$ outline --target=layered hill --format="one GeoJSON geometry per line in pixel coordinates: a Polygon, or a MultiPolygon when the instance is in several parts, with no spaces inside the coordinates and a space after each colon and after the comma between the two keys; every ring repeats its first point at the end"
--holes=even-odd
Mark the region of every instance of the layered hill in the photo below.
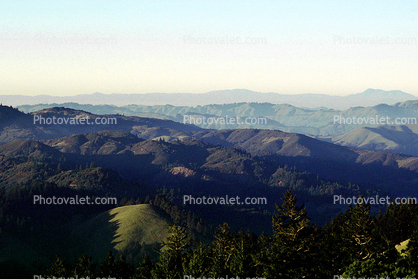
{"type": "MultiPolygon", "coordinates": [[[[47,140],[46,144],[66,154],[87,155],[81,158],[69,157],[68,160],[74,164],[78,160],[84,164],[94,161],[102,161],[103,167],[116,169],[125,176],[137,179],[150,171],[154,174],[159,172],[158,168],[169,165],[190,168],[194,164],[211,168],[213,164],[203,164],[200,156],[195,157],[184,155],[191,152],[184,150],[184,145],[173,144],[177,141],[199,140],[212,144],[218,144],[225,147],[237,147],[250,153],[283,165],[295,166],[299,169],[333,179],[343,179],[347,181],[388,183],[386,181],[394,181],[398,171],[407,172],[401,174],[411,180],[408,171],[414,173],[417,168],[415,158],[400,157],[395,154],[376,149],[380,154],[369,151],[345,148],[324,142],[299,134],[256,129],[212,130],[203,129],[196,126],[179,123],[175,121],[119,115],[98,115],[80,110],[61,108],[51,108],[27,114],[2,106],[0,110],[11,116],[0,132],[5,143],[15,139],[47,140]],[[73,119],[88,118],[92,121],[96,119],[112,119],[113,123],[101,125],[33,124],[34,117],[53,118],[68,118],[73,119]],[[166,150],[152,141],[142,141],[152,139],[172,142],[170,147],[176,150],[166,150]],[[141,171],[133,171],[125,166],[132,156],[141,157],[131,164],[141,171]],[[396,173],[388,174],[387,167],[396,168],[396,173]],[[98,132],[111,129],[123,133],[118,135],[114,132],[98,132]],[[103,159],[100,155],[111,155],[103,159]],[[111,133],[110,137],[106,137],[106,133],[111,133]],[[375,172],[376,167],[381,169],[375,172]],[[369,173],[374,173],[371,177],[369,173]]],[[[378,111],[382,113],[396,113],[400,107],[412,113],[416,108],[416,101],[404,103],[400,103],[393,106],[381,105],[374,107],[366,115],[371,115],[378,111]]],[[[264,104],[241,104],[240,109],[234,104],[226,105],[227,111],[237,109],[245,114],[254,115],[262,113],[275,113],[265,109],[264,104]]],[[[311,114],[303,115],[302,110],[288,107],[287,114],[297,118],[300,113],[302,118],[314,118],[311,114]]],[[[346,112],[364,115],[365,108],[353,108],[346,112]]],[[[193,172],[195,177],[211,177],[208,173],[193,172]]],[[[314,114],[322,114],[323,110],[309,110],[314,114]]],[[[192,143],[187,148],[201,148],[192,143]]],[[[169,179],[170,175],[164,175],[158,179],[169,179]]],[[[171,107],[175,113],[184,112],[171,107]]],[[[29,143],[15,142],[14,145],[29,143]]],[[[169,113],[163,109],[159,113],[169,113]]],[[[242,171],[242,167],[238,167],[238,172],[242,171]]],[[[220,108],[213,107],[214,112],[220,108]]],[[[62,155],[55,153],[54,157],[62,155]]],[[[17,148],[14,152],[19,152],[17,148]]]]}
{"type": "Polygon", "coordinates": [[[105,130],[116,130],[140,135],[146,138],[154,138],[162,135],[166,135],[178,137],[187,136],[189,132],[203,130],[195,125],[185,125],[174,121],[130,116],[125,116],[117,114],[113,115],[97,115],[84,111],[58,107],[50,108],[27,114],[10,107],[4,106],[0,106],[0,144],[7,143],[16,140],[43,140],[59,138],[69,135],[83,133],[90,133],[105,130]]]}
{"type": "Polygon", "coordinates": [[[274,93],[264,93],[243,89],[235,89],[233,90],[222,90],[209,92],[201,94],[183,93],[160,93],[138,94],[105,94],[99,93],[62,97],[42,95],[40,96],[24,96],[18,95],[8,96],[6,95],[0,96],[4,103],[11,105],[18,105],[46,103],[57,102],[55,103],[72,102],[96,104],[113,104],[121,106],[133,104],[158,105],[186,105],[190,106],[216,104],[234,103],[243,102],[267,102],[276,104],[287,103],[295,106],[306,107],[327,107],[335,109],[347,109],[350,107],[363,105],[367,106],[371,106],[383,103],[391,104],[393,103],[416,99],[416,97],[410,94],[398,90],[386,91],[379,89],[368,89],[363,92],[346,96],[339,96],[320,94],[302,94],[294,95],[274,93]]]}
{"type": "MultiPolygon", "coordinates": [[[[57,159],[64,154],[68,154],[66,161],[74,165],[78,162],[83,165],[99,161],[102,167],[113,169],[125,177],[137,180],[147,176],[146,183],[153,183],[157,181],[161,185],[168,182],[175,173],[189,173],[189,177],[211,179],[211,171],[220,169],[216,160],[218,156],[231,156],[221,148],[215,148],[187,139],[195,139],[214,145],[237,148],[255,156],[260,156],[265,159],[271,160],[281,165],[295,166],[302,171],[306,171],[332,179],[340,179],[362,183],[377,183],[376,188],[383,184],[387,190],[400,176],[411,183],[412,176],[418,168],[416,158],[383,151],[374,152],[361,149],[353,149],[321,141],[304,135],[277,131],[252,129],[230,130],[210,130],[190,131],[186,130],[187,125],[179,124],[183,131],[179,131],[171,128],[163,129],[156,126],[141,126],[142,130],[136,129],[137,137],[131,133],[116,131],[104,131],[71,135],[63,138],[48,140],[44,142],[47,146],[34,142],[18,141],[1,146],[2,153],[6,156],[22,154],[35,156],[37,151],[41,155],[57,159]],[[161,167],[185,167],[182,171],[176,170],[160,173],[161,167]],[[153,138],[156,134],[158,141],[146,140],[138,138],[153,138]],[[76,155],[84,155],[81,157],[73,157],[76,155]],[[152,133],[158,129],[157,134],[152,133]],[[165,139],[173,141],[168,143],[165,139]]],[[[254,182],[269,176],[257,176],[255,170],[248,159],[229,161],[220,171],[231,176],[227,180],[242,173],[251,175],[254,182]]],[[[223,177],[215,180],[222,184],[223,177]]]]}
{"type": "Polygon", "coordinates": [[[340,145],[356,148],[377,151],[387,151],[414,156],[418,156],[418,124],[412,124],[408,125],[403,125],[395,126],[387,125],[375,127],[363,127],[338,136],[321,137],[320,139],[340,145]]]}
{"type": "MultiPolygon", "coordinates": [[[[253,160],[241,155],[239,150],[243,150],[254,156],[259,156],[276,162],[283,165],[288,164],[309,172],[318,173],[326,177],[336,178],[335,172],[338,168],[338,175],[343,173],[342,168],[349,168],[343,178],[350,182],[349,176],[356,170],[375,168],[375,172],[384,174],[387,168],[392,168],[397,171],[414,173],[418,168],[418,158],[382,151],[375,152],[359,149],[349,148],[321,141],[304,135],[276,131],[244,129],[240,130],[202,131],[191,134],[194,138],[201,141],[174,141],[170,143],[160,140],[156,141],[139,139],[132,135],[119,132],[104,131],[90,134],[82,134],[69,136],[59,139],[45,141],[46,144],[64,153],[89,155],[91,161],[98,157],[104,167],[116,169],[126,175],[126,158],[129,158],[129,163],[142,169],[157,171],[158,166],[178,166],[192,169],[198,165],[199,169],[191,172],[194,177],[210,177],[209,171],[218,169],[218,157],[223,158],[233,156],[244,157],[243,159],[229,161],[222,169],[222,173],[255,175],[256,171],[249,162],[253,160]],[[99,155],[113,155],[109,161],[104,157],[99,155]],[[215,145],[239,149],[223,149],[215,145]],[[211,144],[205,146],[202,142],[211,144]],[[112,166],[115,162],[117,166],[112,166]]],[[[354,176],[351,181],[362,181],[371,175],[362,174],[361,176],[354,176]]],[[[260,179],[253,175],[254,180],[260,179]]],[[[388,175],[383,175],[381,180],[388,175]]]]}
{"type": "Polygon", "coordinates": [[[274,154],[279,156],[298,157],[314,157],[323,160],[341,161],[341,160],[354,162],[358,155],[355,151],[335,145],[322,142],[301,134],[290,133],[273,130],[245,129],[237,129],[234,130],[206,131],[194,133],[195,137],[204,141],[215,145],[218,144],[226,146],[229,145],[239,147],[255,155],[261,156],[274,154]]]}
{"type": "MultiPolygon", "coordinates": [[[[114,130],[105,130],[108,126],[104,125],[74,125],[77,127],[67,127],[63,125],[40,125],[42,129],[30,126],[31,135],[43,142],[22,140],[8,143],[0,147],[4,168],[3,185],[27,184],[31,180],[39,181],[43,180],[79,185],[84,180],[88,182],[85,187],[89,187],[102,177],[116,177],[109,170],[126,179],[159,187],[178,187],[203,194],[210,186],[213,193],[221,194],[234,192],[253,193],[260,187],[278,185],[285,187],[293,185],[277,173],[277,168],[294,167],[299,171],[305,171],[324,178],[368,185],[373,188],[410,194],[415,191],[416,173],[418,166],[416,157],[401,155],[382,150],[374,151],[346,147],[321,141],[304,135],[278,131],[253,129],[205,130],[192,125],[186,125],[172,121],[119,115],[110,115],[117,118],[119,124],[110,126],[114,130]],[[41,176],[36,170],[41,167],[34,165],[33,160],[51,163],[56,166],[60,163],[63,170],[59,173],[45,165],[41,176]],[[70,171],[79,166],[91,165],[93,161],[102,171],[89,171],[84,174],[70,171]],[[79,129],[81,133],[71,134],[79,129]],[[16,172],[23,175],[14,176],[16,172]],[[40,132],[37,137],[34,131],[40,132]]],[[[63,108],[53,108],[33,113],[47,117],[103,117],[82,111],[63,108]]],[[[17,118],[33,118],[33,116],[2,107],[17,118]]],[[[320,186],[322,182],[314,182],[308,179],[302,184],[305,192],[313,184],[320,186]]],[[[23,126],[18,123],[13,125],[17,130],[9,135],[26,138],[19,134],[23,126]]],[[[102,181],[107,188],[113,188],[112,183],[102,181]]]]}
{"type": "MultiPolygon", "coordinates": [[[[339,135],[363,127],[375,127],[381,125],[407,124],[404,121],[411,121],[410,124],[417,123],[418,115],[418,100],[409,101],[387,104],[380,104],[368,107],[363,103],[359,106],[341,110],[331,109],[324,107],[313,108],[299,107],[282,103],[277,104],[264,102],[252,103],[239,102],[230,104],[214,104],[191,107],[193,106],[154,105],[150,106],[142,105],[115,106],[105,105],[81,105],[77,103],[67,103],[59,105],[79,110],[89,111],[96,114],[122,114],[132,116],[166,119],[181,123],[191,124],[208,129],[241,129],[248,128],[277,130],[322,136],[339,135]],[[383,124],[378,120],[382,118],[386,119],[383,124]],[[227,119],[235,118],[233,122],[227,119]]],[[[39,104],[39,105],[19,107],[24,111],[31,112],[49,107],[60,106],[56,104],[39,104]]]]}
{"type": "MultiPolygon", "coordinates": [[[[274,155],[275,150],[271,145],[268,150],[262,147],[262,143],[250,140],[265,137],[262,131],[242,130],[221,132],[213,134],[195,134],[202,140],[165,142],[161,140],[142,140],[129,133],[114,131],[103,131],[87,134],[78,134],[42,142],[26,141],[16,141],[0,146],[1,170],[4,174],[0,181],[0,186],[11,188],[16,185],[30,185],[34,182],[46,181],[64,187],[76,187],[82,189],[91,189],[99,193],[110,193],[119,197],[127,195],[135,197],[149,195],[149,188],[161,188],[165,187],[181,191],[185,194],[200,196],[231,196],[254,197],[263,196],[268,197],[268,204],[255,206],[261,210],[274,210],[274,204],[279,202],[284,189],[291,188],[314,207],[326,199],[330,201],[332,193],[345,193],[358,194],[358,188],[329,181],[312,174],[297,172],[289,168],[298,165],[293,163],[286,166],[286,158],[299,158],[304,162],[308,159],[322,161],[312,157],[312,148],[294,135],[271,130],[270,141],[275,137],[291,138],[285,143],[288,156],[274,155]],[[206,143],[206,138],[226,138],[223,146],[206,143]],[[239,139],[247,136],[248,152],[238,145],[239,139]],[[257,145],[260,145],[260,157],[250,155],[257,155],[257,145]],[[24,151],[27,145],[29,151],[24,151]],[[268,158],[269,154],[275,157],[268,158]]],[[[201,213],[214,220],[221,216],[229,220],[233,215],[229,213],[225,216],[225,209],[221,205],[219,215],[201,213]]],[[[333,145],[306,137],[304,140],[329,147],[333,145]]],[[[233,224],[238,220],[244,220],[234,216],[229,223],[233,224]]],[[[343,150],[348,148],[336,146],[334,148],[343,150]]],[[[313,152],[318,154],[319,148],[313,152]]]]}
{"type": "Polygon", "coordinates": [[[195,137],[209,143],[242,148],[254,156],[258,156],[285,165],[294,166],[299,170],[314,173],[332,179],[340,179],[360,183],[367,183],[381,189],[392,189],[398,191],[413,191],[416,181],[416,172],[418,168],[418,158],[385,151],[373,151],[340,146],[320,141],[304,135],[264,130],[220,130],[222,131],[196,132],[195,137]]]}

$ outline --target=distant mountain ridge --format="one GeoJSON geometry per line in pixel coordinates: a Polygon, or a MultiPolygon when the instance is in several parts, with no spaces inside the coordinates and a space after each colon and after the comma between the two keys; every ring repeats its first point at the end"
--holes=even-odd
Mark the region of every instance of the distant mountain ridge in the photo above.
{"type": "Polygon", "coordinates": [[[32,105],[43,103],[55,103],[76,102],[82,104],[90,104],[94,105],[103,104],[110,104],[118,106],[124,106],[132,104],[143,105],[161,105],[190,106],[218,104],[222,104],[248,102],[266,102],[276,104],[289,104],[294,106],[311,108],[324,107],[335,109],[347,109],[351,107],[362,106],[373,106],[381,103],[392,104],[409,100],[416,100],[417,97],[399,90],[386,91],[379,89],[368,89],[361,93],[353,94],[346,96],[341,96],[321,94],[304,94],[292,95],[276,93],[264,93],[243,89],[236,89],[232,90],[225,90],[213,91],[201,94],[185,93],[157,93],[135,94],[107,94],[99,93],[70,96],[57,96],[41,95],[35,96],[13,95],[0,95],[1,102],[11,106],[32,105]]]}
{"type": "MultiPolygon", "coordinates": [[[[299,133],[317,136],[339,135],[356,129],[360,127],[375,127],[382,123],[374,123],[365,121],[361,124],[345,123],[344,119],[369,119],[384,118],[389,117],[389,123],[383,124],[394,125],[396,118],[403,118],[407,119],[414,118],[418,121],[418,99],[404,102],[399,102],[392,105],[382,104],[370,107],[355,107],[345,110],[338,110],[323,108],[314,109],[297,107],[287,104],[257,103],[239,103],[218,105],[190,106],[156,105],[152,106],[138,105],[132,105],[119,107],[112,105],[84,105],[76,103],[52,104],[40,104],[32,106],[20,106],[19,109],[26,112],[32,112],[51,107],[62,106],[78,110],[88,111],[95,114],[119,114],[151,118],[165,119],[183,123],[190,123],[205,129],[263,129],[280,130],[286,132],[299,133]],[[185,117],[197,119],[227,117],[240,117],[240,121],[244,124],[225,124],[221,122],[185,121],[185,117]],[[257,120],[253,123],[245,124],[243,120],[248,117],[257,120]]],[[[377,92],[370,91],[371,96],[377,92]]]]}

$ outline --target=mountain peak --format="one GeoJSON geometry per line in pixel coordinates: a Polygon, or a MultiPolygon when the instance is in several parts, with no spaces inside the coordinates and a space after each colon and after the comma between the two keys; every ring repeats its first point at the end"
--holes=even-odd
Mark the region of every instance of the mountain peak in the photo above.
{"type": "Polygon", "coordinates": [[[369,88],[368,89],[361,93],[353,94],[350,96],[363,96],[372,97],[377,96],[382,97],[387,97],[396,98],[394,97],[400,98],[405,98],[414,99],[418,98],[408,93],[406,93],[400,90],[394,90],[386,91],[381,89],[377,89],[369,88]]]}

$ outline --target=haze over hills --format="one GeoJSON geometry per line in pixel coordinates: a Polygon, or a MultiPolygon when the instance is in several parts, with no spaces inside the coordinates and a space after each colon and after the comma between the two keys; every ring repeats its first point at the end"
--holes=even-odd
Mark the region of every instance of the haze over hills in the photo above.
{"type": "Polygon", "coordinates": [[[170,120],[182,123],[191,124],[208,129],[243,129],[247,128],[281,130],[281,131],[323,136],[343,134],[361,127],[375,127],[382,124],[388,125],[405,124],[409,121],[413,124],[418,122],[418,100],[402,102],[391,105],[381,104],[370,107],[355,107],[345,110],[336,110],[323,108],[313,109],[301,108],[285,104],[257,103],[239,103],[219,105],[209,105],[193,107],[187,106],[157,105],[153,106],[131,105],[122,107],[106,105],[81,105],[77,103],[51,104],[41,104],[30,106],[19,106],[20,110],[32,113],[47,108],[61,106],[78,110],[86,111],[96,114],[122,114],[126,116],[135,116],[170,120]],[[232,123],[226,121],[222,122],[219,118],[234,118],[239,120],[232,123]],[[384,124],[376,121],[382,119],[384,117],[384,124]],[[247,117],[249,121],[246,124],[247,117]]]}
{"type": "Polygon", "coordinates": [[[418,124],[410,124],[408,125],[402,125],[394,126],[386,125],[375,127],[365,127],[357,129],[341,135],[322,137],[317,138],[340,145],[344,146],[376,151],[383,150],[407,155],[418,156],[418,124]]]}
{"type": "Polygon", "coordinates": [[[200,94],[186,93],[158,93],[136,94],[107,94],[99,93],[70,96],[54,96],[42,95],[34,96],[12,95],[4,95],[0,96],[1,103],[14,106],[56,103],[76,102],[81,104],[104,105],[109,105],[124,106],[132,104],[141,105],[160,105],[189,106],[251,102],[279,104],[289,104],[294,106],[312,108],[323,107],[335,109],[347,109],[351,107],[362,106],[373,106],[383,103],[388,104],[392,104],[409,100],[416,100],[417,97],[407,93],[398,90],[386,91],[379,89],[368,89],[361,93],[353,94],[345,96],[336,96],[321,94],[307,94],[291,95],[275,93],[264,93],[243,89],[236,89],[232,90],[222,90],[209,92],[200,94]]]}

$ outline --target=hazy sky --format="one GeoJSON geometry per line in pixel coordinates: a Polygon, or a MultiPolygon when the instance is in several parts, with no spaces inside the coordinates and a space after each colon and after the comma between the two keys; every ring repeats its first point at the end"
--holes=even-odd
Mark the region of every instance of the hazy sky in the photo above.
{"type": "Polygon", "coordinates": [[[263,92],[274,92],[287,94],[316,93],[343,95],[361,92],[368,88],[391,90],[399,89],[418,96],[417,80],[418,72],[418,1],[244,1],[141,1],[137,0],[105,1],[2,1],[0,11],[0,94],[21,94],[30,95],[47,94],[63,96],[98,92],[107,93],[140,93],[163,92],[201,93],[215,90],[243,88],[263,92]]]}

